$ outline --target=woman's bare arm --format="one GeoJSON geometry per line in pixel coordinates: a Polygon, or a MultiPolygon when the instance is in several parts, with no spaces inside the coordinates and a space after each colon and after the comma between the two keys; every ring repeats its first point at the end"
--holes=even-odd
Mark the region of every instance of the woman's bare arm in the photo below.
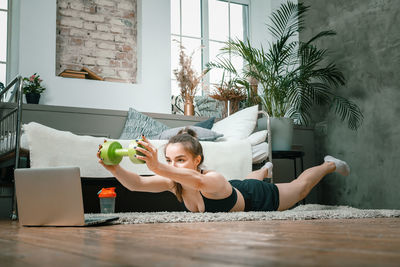
{"type": "Polygon", "coordinates": [[[170,179],[158,175],[150,176],[141,176],[133,172],[128,171],[119,165],[105,165],[100,157],[100,153],[98,151],[97,155],[99,159],[99,163],[111,173],[123,186],[132,191],[153,192],[158,192],[169,191],[173,192],[174,186],[174,182],[170,179]]]}
{"type": "Polygon", "coordinates": [[[171,191],[174,187],[174,182],[170,179],[158,175],[148,176],[141,176],[133,172],[131,172],[123,168],[118,165],[115,172],[113,174],[121,183],[123,185],[127,188],[132,191],[152,192],[156,192],[171,191]]]}
{"type": "Polygon", "coordinates": [[[186,186],[214,196],[215,197],[224,197],[228,195],[231,191],[231,185],[227,181],[224,176],[217,172],[211,171],[204,174],[194,170],[182,168],[179,168],[160,163],[156,167],[152,169],[153,172],[163,177],[167,177],[176,182],[186,186]]]}

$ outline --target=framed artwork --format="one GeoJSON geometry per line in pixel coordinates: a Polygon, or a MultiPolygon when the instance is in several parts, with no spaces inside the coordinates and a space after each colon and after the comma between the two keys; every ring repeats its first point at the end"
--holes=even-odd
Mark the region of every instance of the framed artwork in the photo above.
{"type": "Polygon", "coordinates": [[[91,79],[129,83],[136,83],[137,69],[137,0],[104,0],[100,1],[88,0],[57,0],[57,26],[56,61],[56,75],[69,78],[91,79]]]}

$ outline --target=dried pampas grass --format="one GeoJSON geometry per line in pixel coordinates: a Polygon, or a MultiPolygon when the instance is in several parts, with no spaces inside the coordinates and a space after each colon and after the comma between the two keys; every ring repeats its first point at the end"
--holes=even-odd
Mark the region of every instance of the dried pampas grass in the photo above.
{"type": "Polygon", "coordinates": [[[172,70],[178,82],[180,88],[180,92],[182,97],[185,101],[193,102],[195,96],[199,88],[199,85],[204,77],[208,71],[208,69],[204,70],[200,75],[193,69],[192,64],[192,59],[194,51],[188,56],[185,52],[185,47],[180,44],[179,63],[179,68],[172,70]]]}

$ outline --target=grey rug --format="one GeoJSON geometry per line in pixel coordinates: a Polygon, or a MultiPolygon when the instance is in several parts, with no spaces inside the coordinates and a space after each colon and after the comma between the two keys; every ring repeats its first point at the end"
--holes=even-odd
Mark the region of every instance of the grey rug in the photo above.
{"type": "Polygon", "coordinates": [[[139,212],[104,214],[87,214],[88,218],[94,215],[107,216],[111,215],[119,216],[119,220],[114,223],[127,224],[160,223],[195,222],[213,222],[236,221],[255,221],[278,220],[300,220],[323,219],[343,219],[366,218],[379,218],[400,217],[400,210],[374,209],[359,209],[346,206],[332,206],[313,204],[301,205],[293,209],[281,212],[277,211],[273,212],[252,212],[210,213],[171,212],[147,212],[143,213],[139,212]]]}

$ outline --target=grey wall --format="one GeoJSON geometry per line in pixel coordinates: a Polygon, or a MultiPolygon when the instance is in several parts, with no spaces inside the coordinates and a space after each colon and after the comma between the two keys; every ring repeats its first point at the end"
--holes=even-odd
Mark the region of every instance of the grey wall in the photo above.
{"type": "Polygon", "coordinates": [[[335,174],[325,178],[320,185],[321,193],[320,202],[330,204],[343,204],[366,208],[400,208],[400,126],[399,122],[400,108],[400,27],[400,1],[396,0],[305,0],[304,3],[311,6],[310,11],[306,17],[306,30],[300,35],[300,40],[305,40],[314,34],[322,30],[331,29],[337,32],[336,36],[320,42],[321,47],[328,48],[333,52],[330,56],[344,72],[347,80],[347,85],[339,89],[340,94],[356,102],[362,110],[364,115],[364,125],[356,132],[352,131],[336,117],[330,114],[319,119],[327,122],[327,134],[320,132],[316,136],[316,158],[321,158],[326,153],[342,158],[350,164],[352,172],[349,177],[341,177],[335,174]]]}

